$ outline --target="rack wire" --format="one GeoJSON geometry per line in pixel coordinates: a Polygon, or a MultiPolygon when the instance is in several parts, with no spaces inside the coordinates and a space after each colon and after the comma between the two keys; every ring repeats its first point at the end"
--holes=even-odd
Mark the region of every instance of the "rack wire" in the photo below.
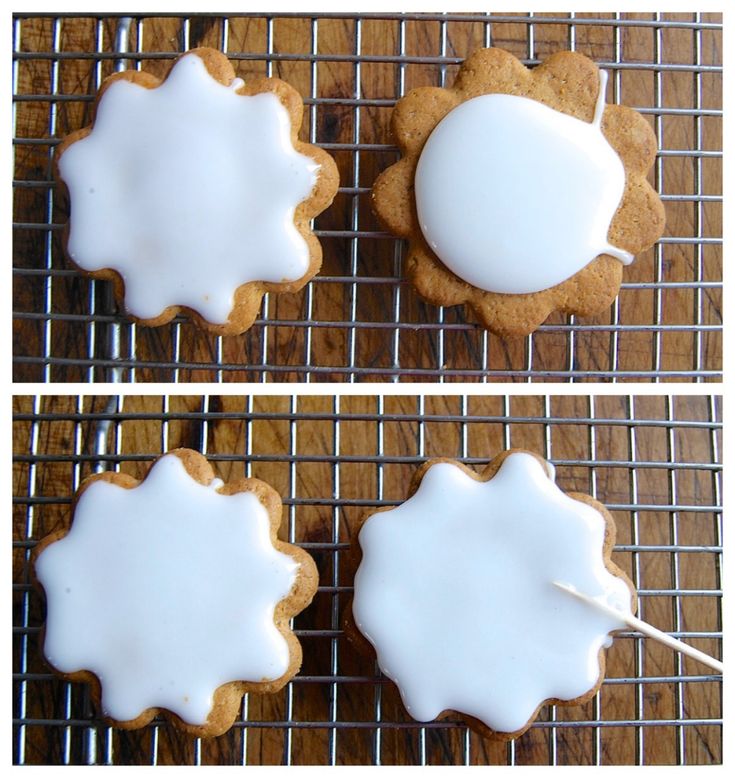
{"type": "Polygon", "coordinates": [[[721,376],[722,111],[721,14],[371,14],[114,16],[15,14],[13,28],[15,378],[21,381],[496,381],[622,381],[719,380],[721,376]],[[564,47],[586,53],[611,72],[608,102],[630,104],[651,120],[660,148],[651,180],[667,205],[668,230],[659,243],[627,270],[620,295],[609,311],[590,319],[554,315],[533,335],[507,343],[482,330],[462,307],[443,308],[424,304],[403,280],[403,244],[380,230],[369,208],[369,189],[376,175],[398,157],[388,131],[389,112],[397,99],[416,85],[450,83],[460,63],[474,47],[500,45],[531,65],[564,47]],[[52,152],[60,137],[88,122],[92,99],[103,78],[119,67],[141,68],[161,76],[177,53],[202,43],[225,51],[241,76],[279,75],[303,94],[307,108],[301,136],[333,153],[340,169],[342,186],[333,206],[314,223],[326,255],[321,273],[299,295],[267,295],[255,326],[244,336],[221,338],[205,335],[181,319],[156,330],[136,326],[118,312],[107,284],[82,277],[62,256],[61,233],[67,210],[51,178],[52,152]]]}
{"type": "Polygon", "coordinates": [[[402,502],[410,476],[427,457],[448,455],[478,468],[502,448],[519,447],[538,452],[554,463],[561,488],[588,492],[609,507],[618,529],[614,560],[630,575],[638,590],[642,618],[714,655],[720,655],[722,634],[721,401],[717,396],[535,396],[523,397],[453,396],[301,396],[259,397],[17,397],[14,412],[14,503],[13,736],[15,764],[710,764],[722,761],[722,678],[633,631],[621,634],[608,652],[607,677],[595,699],[581,707],[544,706],[536,723],[519,739],[507,744],[483,740],[454,719],[422,725],[408,717],[393,685],[381,676],[372,658],[362,656],[345,640],[342,617],[350,599],[355,564],[350,545],[360,520],[375,509],[402,502]],[[311,552],[321,573],[314,603],[294,621],[305,654],[301,673],[278,695],[248,695],[234,728],[223,737],[202,741],[178,734],[167,722],[158,720],[140,731],[126,732],[106,727],[92,710],[86,686],[60,681],[42,661],[40,643],[44,599],[31,584],[30,554],[41,536],[68,525],[71,497],[81,480],[92,472],[109,468],[141,478],[154,456],[179,445],[202,450],[225,481],[250,474],[270,482],[284,498],[283,536],[311,552]]]}

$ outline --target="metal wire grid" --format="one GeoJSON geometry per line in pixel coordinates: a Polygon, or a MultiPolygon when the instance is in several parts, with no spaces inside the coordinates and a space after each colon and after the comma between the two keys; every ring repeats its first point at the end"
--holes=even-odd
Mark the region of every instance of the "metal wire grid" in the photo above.
{"type": "Polygon", "coordinates": [[[647,19],[618,13],[607,17],[471,14],[323,14],[300,17],[309,27],[309,49],[292,54],[287,33],[277,34],[281,22],[299,16],[265,17],[265,44],[245,52],[231,51],[230,29],[239,17],[218,18],[195,15],[179,18],[178,46],[171,50],[147,50],[146,35],[154,21],[148,17],[109,17],[95,18],[95,51],[64,51],[63,35],[82,15],[59,15],[49,19],[52,45],[46,50],[25,50],[25,26],[36,17],[17,14],[14,23],[14,142],[17,156],[31,149],[49,152],[45,168],[15,183],[15,192],[36,193],[35,206],[16,215],[16,244],[34,246],[15,259],[16,288],[33,289],[17,306],[16,375],[18,380],[157,381],[202,380],[395,380],[718,380],[721,375],[721,173],[721,103],[703,102],[703,80],[721,74],[719,23],[697,12],[688,17],[656,13],[647,19]],[[652,117],[659,145],[654,181],[671,214],[687,207],[689,226],[678,225],[679,234],[667,233],[655,248],[651,272],[630,276],[608,315],[589,320],[556,316],[527,338],[510,346],[466,320],[464,309],[424,306],[402,280],[403,244],[380,231],[366,210],[371,181],[366,176],[396,158],[395,147],[370,134],[375,115],[390,108],[407,89],[413,68],[431,65],[439,85],[466,54],[465,25],[483,25],[483,36],[475,45],[507,45],[494,34],[508,22],[525,27],[525,63],[539,62],[539,42],[550,30],[562,28],[565,34],[555,47],[589,49],[577,41],[592,27],[606,31],[601,64],[612,72],[612,102],[627,102],[624,81],[630,73],[653,74],[653,103],[632,106],[652,117]],[[167,59],[201,41],[191,32],[202,19],[218,19],[218,45],[233,59],[262,64],[266,73],[297,62],[309,64],[308,138],[334,153],[340,163],[343,185],[338,196],[342,219],[324,214],[315,224],[326,253],[322,274],[309,284],[295,310],[267,296],[255,327],[238,341],[197,335],[179,320],[155,334],[120,318],[107,289],[81,279],[62,258],[59,240],[61,226],[49,170],[59,113],[76,102],[90,102],[107,65],[140,67],[142,60],[167,59]],[[397,25],[397,50],[365,54],[363,30],[377,18],[397,25]],[[353,22],[352,51],[323,50],[319,30],[336,18],[353,22]],[[394,65],[395,96],[373,97],[364,73],[378,62],[394,65]],[[86,93],[64,93],[60,87],[59,68],[73,61],[89,63],[86,93]],[[414,53],[407,47],[407,29],[438,24],[438,54],[414,53]],[[323,94],[330,67],[346,63],[353,67],[352,94],[323,94]],[[18,135],[27,109],[38,103],[48,106],[48,131],[29,137],[18,135]],[[645,29],[654,39],[651,61],[629,60],[625,40],[645,29]],[[48,83],[23,94],[19,87],[22,66],[49,65],[48,83]],[[678,61],[669,54],[669,34],[679,30],[691,35],[692,63],[678,61]],[[673,189],[665,182],[668,166],[684,162],[692,181],[673,189]],[[351,122],[351,137],[332,142],[324,127],[345,117],[351,122]],[[668,80],[683,73],[691,75],[691,101],[677,105],[682,90],[668,80]],[[692,137],[681,142],[677,123],[692,121],[692,137]],[[341,299],[327,311],[324,299],[341,299]],[[671,273],[684,262],[686,273],[671,273]],[[128,31],[136,40],[130,51],[128,31]]]}
{"type": "Polygon", "coordinates": [[[420,725],[404,712],[393,686],[381,677],[371,660],[358,660],[343,635],[341,615],[351,595],[350,529],[365,512],[402,501],[409,476],[427,456],[455,456],[474,467],[502,448],[531,447],[554,462],[562,488],[585,490],[608,505],[619,523],[616,559],[630,574],[639,592],[641,616],[718,656],[721,637],[721,401],[715,397],[589,397],[573,398],[297,397],[274,398],[63,398],[17,398],[14,422],[14,763],[189,763],[450,764],[566,764],[718,763],[721,759],[721,679],[654,643],[631,631],[617,638],[608,655],[608,676],[596,698],[581,709],[548,707],[526,735],[510,744],[489,743],[452,720],[420,725]],[[121,469],[140,477],[148,461],[160,452],[183,444],[203,451],[227,480],[227,468],[269,479],[284,496],[288,537],[314,554],[322,574],[315,602],[294,624],[305,650],[302,670],[270,707],[249,694],[233,731],[215,741],[193,740],[158,722],[135,734],[107,728],[94,718],[85,686],[60,682],[40,661],[41,596],[30,585],[28,557],[40,537],[68,521],[69,499],[83,476],[100,469],[121,469]]]}

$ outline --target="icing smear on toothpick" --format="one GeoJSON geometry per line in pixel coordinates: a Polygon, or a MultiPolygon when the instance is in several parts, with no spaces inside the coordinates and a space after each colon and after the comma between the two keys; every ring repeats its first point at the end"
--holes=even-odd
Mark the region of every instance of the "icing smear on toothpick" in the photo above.
{"type": "Polygon", "coordinates": [[[633,615],[618,605],[613,605],[601,598],[588,595],[578,590],[574,585],[553,581],[555,587],[572,595],[583,602],[610,615],[619,617],[622,623],[661,643],[702,663],[720,673],[725,672],[723,663],[707,654],[673,637],[633,615]]]}

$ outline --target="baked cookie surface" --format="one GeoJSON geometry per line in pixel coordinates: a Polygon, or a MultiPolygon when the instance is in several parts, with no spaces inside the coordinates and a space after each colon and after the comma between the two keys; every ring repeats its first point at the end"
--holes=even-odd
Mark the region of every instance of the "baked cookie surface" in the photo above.
{"type": "Polygon", "coordinates": [[[236,334],[252,326],[265,292],[295,292],[320,270],[322,252],[308,222],[330,205],[339,184],[334,160],[323,150],[298,140],[303,111],[302,97],[292,87],[277,78],[238,79],[228,59],[215,49],[197,48],[180,55],[162,81],[143,71],[125,71],[106,78],[95,100],[93,124],[67,136],[59,146],[55,159],[55,174],[69,192],[70,217],[65,238],[66,253],[79,268],[96,278],[113,280],[117,298],[133,319],[150,326],[163,325],[184,310],[204,328],[218,334],[236,334]]]}
{"type": "Polygon", "coordinates": [[[73,522],[68,532],[53,533],[41,541],[34,555],[35,577],[45,594],[48,609],[42,651],[53,669],[69,680],[90,682],[96,705],[113,725],[129,729],[144,726],[161,711],[183,730],[202,737],[223,733],[234,723],[244,692],[277,692],[299,671],[302,651],[288,621],[307,606],[315,593],[318,578],[313,560],[304,550],[276,539],[282,516],[282,502],[272,487],[254,478],[223,484],[201,453],[179,448],[157,459],[142,482],[120,473],[103,473],[86,478],[75,497],[73,522]]]}
{"type": "Polygon", "coordinates": [[[628,613],[636,607],[633,585],[610,558],[614,540],[614,523],[604,507],[586,495],[563,493],[553,482],[553,467],[528,451],[512,450],[497,456],[480,475],[453,460],[431,460],[416,473],[407,502],[369,516],[358,533],[362,556],[355,579],[352,615],[346,622],[358,645],[374,647],[381,670],[397,684],[406,708],[415,719],[425,722],[457,713],[482,735],[503,739],[516,738],[530,726],[543,703],[572,704],[585,702],[599,689],[604,673],[604,649],[611,644],[611,631],[625,628],[624,622],[581,604],[553,584],[558,580],[628,613]]]}
{"type": "Polygon", "coordinates": [[[555,310],[587,316],[601,311],[611,303],[620,288],[623,265],[658,239],[664,230],[663,204],[645,178],[656,154],[656,137],[644,118],[628,107],[605,104],[606,73],[581,54],[560,51],[532,70],[501,49],[479,49],[464,62],[452,88],[416,88],[396,103],[390,127],[403,157],[379,176],[373,188],[373,208],[386,229],[409,241],[405,272],[424,299],[439,305],[469,304],[484,326],[503,336],[531,333],[555,310]]]}

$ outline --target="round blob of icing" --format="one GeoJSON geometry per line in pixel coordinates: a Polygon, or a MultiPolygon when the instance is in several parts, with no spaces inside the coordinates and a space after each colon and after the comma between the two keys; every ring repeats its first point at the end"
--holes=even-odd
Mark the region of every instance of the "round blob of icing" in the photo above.
{"type": "Polygon", "coordinates": [[[77,265],[88,272],[112,267],[125,282],[125,305],[130,314],[142,319],[156,318],[169,306],[187,306],[212,323],[225,324],[233,307],[235,289],[252,281],[281,283],[301,279],[309,269],[310,249],[293,223],[295,207],[309,196],[316,182],[317,163],[293,149],[290,116],[276,96],[269,92],[248,96],[237,94],[240,78],[227,87],[210,76],[200,56],[190,55],[180,58],[162,84],[152,90],[124,80],[114,81],[100,98],[92,133],[68,146],[59,159],[59,171],[70,192],[71,209],[68,252],[77,265]]]}
{"type": "Polygon", "coordinates": [[[372,515],[358,534],[363,556],[355,578],[353,609],[355,623],[376,649],[380,669],[397,684],[407,710],[416,720],[430,721],[447,709],[473,716],[497,732],[516,732],[524,727],[544,699],[570,700],[587,693],[597,682],[600,671],[597,653],[611,642],[610,631],[624,627],[624,622],[597,611],[554,586],[553,581],[565,582],[617,608],[630,612],[631,594],[624,580],[609,573],[603,562],[605,520],[593,507],[568,497],[550,480],[548,472],[530,453],[510,453],[492,479],[480,483],[451,463],[437,463],[428,469],[414,495],[397,508],[372,515]]]}
{"type": "Polygon", "coordinates": [[[416,203],[420,228],[430,248],[455,275],[477,287],[490,292],[522,294],[537,292],[559,284],[581,270],[599,254],[608,253],[628,265],[633,256],[608,244],[607,235],[625,188],[625,171],[621,160],[600,131],[606,74],[601,70],[601,90],[594,122],[587,123],[528,98],[502,94],[482,95],[463,102],[444,117],[430,135],[420,155],[415,177],[416,203]]]}
{"type": "Polygon", "coordinates": [[[223,495],[216,490],[223,484],[217,478],[207,487],[189,476],[179,457],[170,454],[158,460],[142,483],[131,490],[100,480],[87,487],[78,501],[69,534],[43,549],[34,568],[48,600],[44,653],[54,668],[67,674],[87,669],[100,680],[104,713],[119,722],[133,720],[148,708],[166,708],[194,726],[206,723],[217,687],[234,680],[258,682],[280,678],[291,663],[287,642],[273,622],[275,606],[289,594],[295,582],[298,562],[272,547],[268,512],[252,492],[223,495]]]}

